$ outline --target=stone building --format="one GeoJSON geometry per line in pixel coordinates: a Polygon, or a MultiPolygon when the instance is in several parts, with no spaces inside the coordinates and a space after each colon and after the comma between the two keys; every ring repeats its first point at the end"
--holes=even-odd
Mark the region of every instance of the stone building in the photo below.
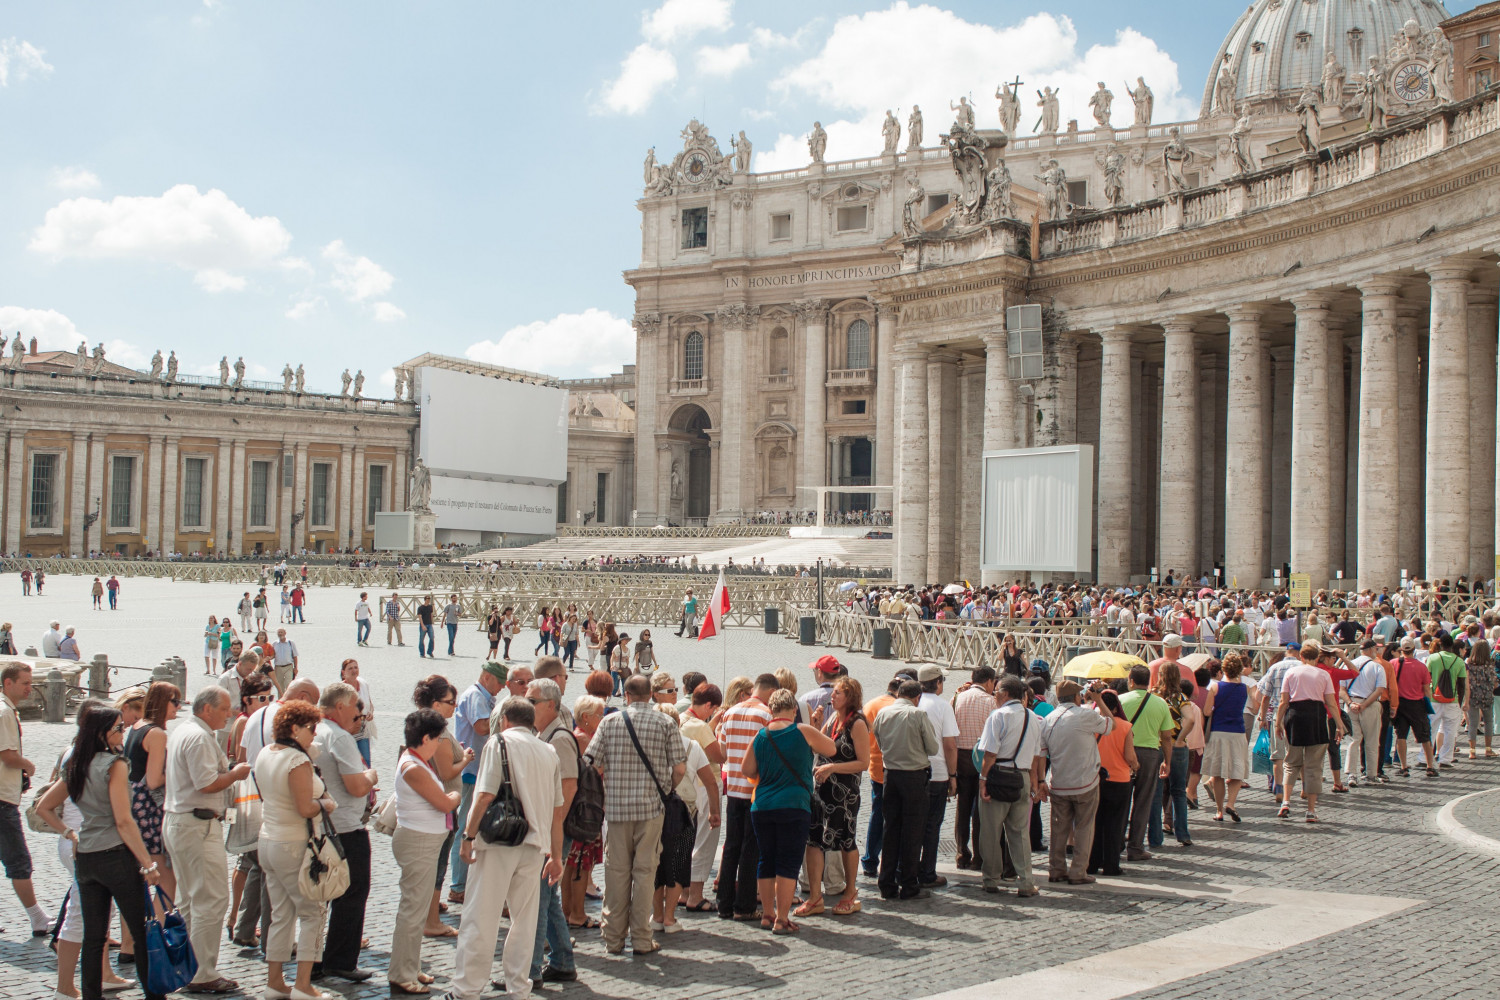
{"type": "Polygon", "coordinates": [[[1460,99],[1471,97],[1500,85],[1500,2],[1487,2],[1442,23],[1441,28],[1454,44],[1453,62],[1455,78],[1455,96],[1460,99]]]}
{"type": "Polygon", "coordinates": [[[634,508],[635,414],[635,366],[626,364],[623,371],[604,377],[561,381],[570,392],[567,482],[559,488],[559,523],[630,526],[634,508]]]}
{"type": "Polygon", "coordinates": [[[1095,578],[1110,582],[1220,569],[1232,583],[1256,585],[1286,565],[1321,584],[1340,575],[1379,587],[1413,576],[1494,576],[1496,319],[1500,130],[1495,92],[1457,99],[1452,42],[1437,27],[1448,15],[1438,3],[1256,0],[1230,27],[1195,121],[1156,127],[1144,80],[1131,86],[1138,122],[1113,126],[1105,100],[1095,129],[1024,137],[974,126],[962,104],[940,147],[896,150],[862,161],[813,164],[771,174],[743,174],[695,121],[670,166],[648,161],[641,266],[625,275],[637,292],[638,368],[637,496],[668,518],[730,518],[761,507],[798,504],[795,489],[846,477],[842,439],[873,434],[873,480],[896,485],[897,577],[906,582],[978,577],[978,453],[987,449],[1084,442],[1097,446],[1095,578]],[[1039,305],[1040,329],[1006,330],[1006,306],[1039,305]],[[864,396],[857,416],[843,405],[864,396]]]}

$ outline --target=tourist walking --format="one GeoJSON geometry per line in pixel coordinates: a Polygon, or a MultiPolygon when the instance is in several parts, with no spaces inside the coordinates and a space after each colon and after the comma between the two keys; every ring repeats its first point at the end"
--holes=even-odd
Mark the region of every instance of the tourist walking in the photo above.
{"type": "MultiPolygon", "coordinates": [[[[30,921],[33,936],[44,936],[52,925],[49,916],[37,903],[32,882],[33,865],[22,824],[20,806],[24,786],[28,785],[35,771],[33,763],[24,756],[18,706],[31,698],[33,683],[31,666],[21,662],[10,662],[0,669],[0,863],[30,921]]],[[[86,987],[88,972],[86,968],[84,972],[86,987]]]]}
{"type": "Polygon", "coordinates": [[[1282,690],[1275,721],[1277,731],[1283,735],[1288,746],[1283,775],[1283,800],[1276,816],[1284,819],[1290,816],[1293,796],[1298,779],[1302,781],[1306,805],[1306,823],[1318,823],[1317,800],[1322,788],[1322,769],[1329,742],[1331,717],[1338,740],[1342,740],[1344,733],[1331,676],[1315,664],[1322,651],[1317,643],[1305,643],[1299,652],[1300,663],[1289,668],[1282,682],[1282,690]]]}
{"type": "Polygon", "coordinates": [[[92,604],[93,610],[102,610],[102,601],[104,594],[104,587],[101,578],[94,577],[91,589],[92,604]]]}
{"type": "Polygon", "coordinates": [[[384,605],[384,616],[387,626],[387,646],[391,645],[393,633],[398,645],[404,646],[400,620],[401,610],[398,594],[392,593],[384,605]]]}
{"type": "Polygon", "coordinates": [[[215,673],[220,661],[220,626],[216,616],[210,615],[204,630],[204,639],[205,675],[211,675],[215,673]]]}
{"type": "Polygon", "coordinates": [[[354,608],[354,618],[356,625],[356,645],[367,646],[372,626],[372,611],[367,599],[367,592],[361,592],[354,608]]]}
{"type": "Polygon", "coordinates": [[[1249,780],[1249,746],[1245,729],[1245,710],[1249,689],[1242,679],[1245,661],[1241,653],[1231,652],[1224,656],[1221,678],[1208,683],[1203,713],[1208,734],[1203,757],[1202,774],[1207,778],[1216,809],[1214,820],[1222,822],[1226,815],[1236,824],[1241,821],[1235,808],[1239,791],[1249,780]]]}
{"type": "Polygon", "coordinates": [[[1484,734],[1484,757],[1496,757],[1492,745],[1493,721],[1493,705],[1497,680],[1491,645],[1487,640],[1479,639],[1472,643],[1466,665],[1467,679],[1464,710],[1466,718],[1469,745],[1468,756],[1470,760],[1476,759],[1476,740],[1481,727],[1484,734]]]}
{"type": "Polygon", "coordinates": [[[462,612],[458,594],[450,594],[449,599],[443,610],[443,618],[448,639],[448,645],[447,656],[455,656],[455,644],[462,612]]]}
{"type": "Polygon", "coordinates": [[[418,648],[420,657],[435,656],[434,620],[436,611],[433,594],[427,594],[416,610],[419,625],[418,648]]]}
{"type": "Polygon", "coordinates": [[[1467,685],[1467,672],[1465,663],[1454,650],[1454,640],[1451,633],[1443,632],[1434,641],[1426,665],[1431,677],[1430,696],[1436,711],[1436,731],[1434,735],[1434,752],[1440,768],[1451,768],[1457,754],[1458,730],[1463,717],[1463,706],[1467,685]]]}
{"type": "Polygon", "coordinates": [[[1368,784],[1376,783],[1379,773],[1383,722],[1382,701],[1387,682],[1387,674],[1383,663],[1376,657],[1377,639],[1365,639],[1361,645],[1361,655],[1351,662],[1358,671],[1357,677],[1342,684],[1343,701],[1347,704],[1352,741],[1348,753],[1348,785],[1355,788],[1361,779],[1368,784]]]}

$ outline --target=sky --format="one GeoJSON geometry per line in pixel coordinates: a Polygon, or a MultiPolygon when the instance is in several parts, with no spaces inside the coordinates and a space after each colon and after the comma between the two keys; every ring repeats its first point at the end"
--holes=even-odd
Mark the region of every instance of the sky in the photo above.
{"type": "Polygon", "coordinates": [[[648,146],[669,163],[688,119],[701,119],[725,148],[741,128],[753,142],[755,171],[805,164],[805,134],[816,119],[829,131],[828,160],[878,154],[887,107],[904,123],[913,102],[924,107],[930,144],[960,93],[975,101],[980,127],[997,127],[995,84],[1020,77],[1028,133],[1038,86],[1061,87],[1062,116],[1088,122],[1087,97],[1102,78],[1116,94],[1116,121],[1130,106],[1124,83],[1143,75],[1155,93],[1157,121],[1195,117],[1210,61],[1245,2],[1058,0],[1045,6],[1010,0],[934,4],[704,0],[518,3],[477,0],[58,0],[28,5],[10,2],[0,27],[0,329],[63,351],[102,342],[111,360],[145,368],[153,350],[176,350],[184,373],[216,374],[220,356],[245,357],[249,377],[278,380],[283,364],[306,365],[310,390],[335,390],[344,367],[365,371],[372,396],[390,388],[393,365],[428,350],[571,378],[608,374],[634,358],[632,293],[620,273],[639,262],[642,163],[648,146]]]}

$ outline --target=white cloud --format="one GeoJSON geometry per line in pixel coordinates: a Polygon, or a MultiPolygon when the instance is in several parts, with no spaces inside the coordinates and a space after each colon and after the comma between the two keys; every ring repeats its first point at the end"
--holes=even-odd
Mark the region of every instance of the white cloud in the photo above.
{"type": "Polygon", "coordinates": [[[34,75],[40,76],[50,74],[54,67],[45,61],[44,52],[29,42],[12,38],[0,39],[0,87],[7,86],[12,74],[18,82],[23,81],[34,75]]]}
{"type": "Polygon", "coordinates": [[[558,315],[552,319],[513,327],[495,340],[482,341],[467,348],[464,355],[473,360],[563,377],[583,377],[608,375],[635,359],[635,332],[629,321],[597,308],[589,308],[582,313],[558,315]]]}
{"type": "Polygon", "coordinates": [[[649,40],[664,45],[690,38],[704,31],[722,31],[731,26],[731,0],[665,0],[660,7],[643,15],[642,35],[649,40]]]}
{"type": "Polygon", "coordinates": [[[332,266],[334,273],[331,283],[351,301],[360,302],[387,293],[395,282],[393,276],[369,258],[352,254],[346,249],[342,240],[335,240],[323,248],[321,257],[332,266]]]}
{"type": "Polygon", "coordinates": [[[29,244],[31,250],[58,260],[73,258],[144,260],[170,264],[195,273],[195,282],[208,291],[239,290],[246,282],[237,272],[276,265],[292,239],[280,221],[273,216],[254,217],[217,188],[202,193],[193,185],[181,184],[158,196],[117,197],[109,201],[84,197],[65,200],[48,211],[29,244]]]}
{"type": "Polygon", "coordinates": [[[604,102],[610,110],[627,114],[638,114],[645,110],[660,90],[678,77],[675,58],[668,52],[643,43],[630,52],[622,62],[619,76],[605,87],[604,102]]]}
{"type": "Polygon", "coordinates": [[[751,62],[750,44],[742,42],[725,46],[704,46],[698,50],[695,61],[698,72],[703,75],[728,77],[751,62]]]}
{"type": "Polygon", "coordinates": [[[326,308],[326,300],[319,296],[305,296],[288,308],[285,314],[286,318],[297,320],[306,319],[322,309],[326,308]]]}
{"type": "Polygon", "coordinates": [[[128,367],[149,370],[150,364],[148,352],[134,344],[119,339],[103,340],[107,360],[128,367]]]}
{"type": "Polygon", "coordinates": [[[54,188],[67,192],[76,192],[96,190],[102,185],[96,174],[80,166],[69,166],[52,169],[50,183],[54,188]]]}
{"type": "MultiPolygon", "coordinates": [[[[975,104],[980,128],[998,128],[998,103],[993,96],[1000,79],[1022,78],[1022,134],[1029,134],[1039,115],[1035,93],[1044,85],[1060,88],[1062,119],[1078,118],[1082,129],[1093,127],[1087,101],[1101,79],[1116,94],[1114,120],[1118,127],[1131,121],[1130,102],[1123,85],[1142,74],[1156,95],[1156,121],[1179,120],[1193,116],[1195,105],[1181,94],[1176,63],[1151,39],[1130,28],[1117,31],[1114,43],[1078,51],[1076,30],[1070,19],[1040,12],[1005,28],[976,24],[940,7],[897,2],[884,10],[840,18],[817,54],[786,71],[773,87],[786,95],[796,92],[810,96],[827,108],[828,160],[876,154],[882,147],[880,124],[887,109],[894,109],[904,128],[913,103],[924,108],[925,145],[933,145],[952,119],[949,104],[964,94],[975,104]],[[832,121],[835,112],[848,113],[832,121]]],[[[756,171],[803,166],[810,160],[802,136],[783,134],[755,158],[756,171]]]]}
{"type": "Polygon", "coordinates": [[[38,309],[15,306],[0,306],[0,333],[7,335],[7,341],[13,338],[16,332],[20,332],[27,343],[33,335],[37,338],[41,349],[71,350],[76,347],[76,340],[80,335],[73,321],[63,314],[53,309],[38,309]]]}
{"type": "Polygon", "coordinates": [[[406,313],[394,304],[386,301],[374,303],[374,317],[377,322],[389,323],[399,321],[406,318],[406,313]]]}

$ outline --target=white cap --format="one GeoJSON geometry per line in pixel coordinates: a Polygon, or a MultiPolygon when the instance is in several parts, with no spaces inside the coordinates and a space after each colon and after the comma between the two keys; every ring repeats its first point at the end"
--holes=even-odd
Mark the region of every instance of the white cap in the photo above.
{"type": "Polygon", "coordinates": [[[1163,644],[1164,648],[1180,648],[1183,643],[1181,636],[1175,633],[1167,633],[1163,639],[1163,644]]]}

